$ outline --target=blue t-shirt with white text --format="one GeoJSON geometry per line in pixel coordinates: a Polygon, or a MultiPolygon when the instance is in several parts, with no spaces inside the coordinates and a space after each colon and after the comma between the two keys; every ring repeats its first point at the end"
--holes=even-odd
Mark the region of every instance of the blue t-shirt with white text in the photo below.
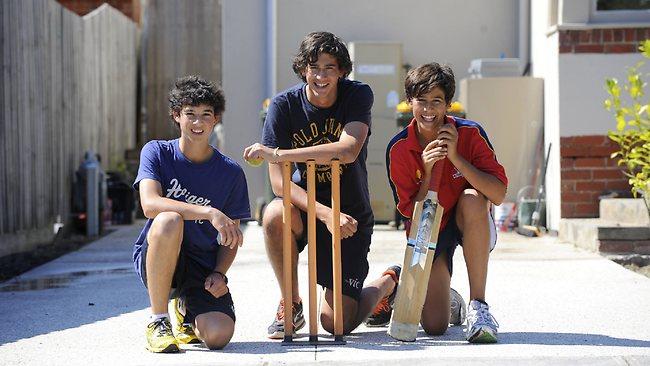
{"type": "MultiPolygon", "coordinates": [[[[193,163],[183,155],[179,147],[179,139],[166,141],[162,140],[149,141],[142,149],[139,170],[133,186],[138,191],[140,180],[151,179],[160,183],[162,187],[162,196],[179,201],[218,209],[232,220],[250,218],[250,210],[246,179],[242,168],[234,161],[213,148],[213,154],[208,161],[201,163],[193,163]]],[[[213,269],[215,265],[219,246],[217,239],[218,232],[208,220],[184,220],[183,247],[186,254],[208,269],[213,269]]],[[[134,246],[134,261],[138,260],[140,251],[153,219],[148,219],[134,246]]],[[[136,265],[137,270],[141,267],[136,265]]]]}
{"type": "MultiPolygon", "coordinates": [[[[338,141],[346,124],[350,122],[361,122],[368,125],[368,136],[356,160],[348,164],[341,164],[340,189],[341,211],[353,217],[359,222],[359,232],[371,233],[374,221],[369,195],[366,164],[368,140],[370,135],[371,111],[374,99],[373,92],[367,84],[342,78],[337,85],[337,101],[329,108],[319,108],[309,103],[306,93],[306,84],[302,83],[288,89],[275,96],[270,103],[263,129],[262,144],[269,147],[278,147],[282,149],[292,149],[319,145],[338,141]]],[[[316,194],[318,202],[331,207],[331,169],[329,165],[316,165],[316,194]]],[[[293,182],[306,189],[306,164],[300,162],[292,178],[293,182]]]]}

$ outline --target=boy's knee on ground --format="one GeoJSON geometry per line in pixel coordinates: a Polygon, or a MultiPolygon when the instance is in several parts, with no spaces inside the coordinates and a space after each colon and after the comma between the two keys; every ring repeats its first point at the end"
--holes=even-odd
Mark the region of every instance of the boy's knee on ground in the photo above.
{"type": "Polygon", "coordinates": [[[333,333],[334,331],[334,322],[333,315],[331,314],[327,314],[321,311],[320,316],[320,322],[323,329],[329,333],[333,333]]]}
{"type": "MultiPolygon", "coordinates": [[[[322,328],[330,334],[334,334],[335,331],[334,326],[334,319],[333,314],[329,314],[321,313],[320,316],[320,321],[322,328]]],[[[351,316],[357,314],[346,314],[346,313],[344,308],[343,325],[343,333],[346,334],[350,333],[353,329],[352,330],[354,320],[356,316],[351,316]]]]}
{"type": "MultiPolygon", "coordinates": [[[[344,295],[342,300],[343,310],[342,308],[343,318],[343,330],[344,334],[351,332],[357,325],[355,322],[358,314],[358,303],[353,299],[344,295]]],[[[327,307],[329,307],[329,309],[321,311],[320,316],[320,321],[322,328],[329,333],[334,334],[334,320],[333,303],[327,307]]],[[[329,292],[326,296],[326,301],[332,301],[329,292]]]]}
{"type": "Polygon", "coordinates": [[[229,343],[230,337],[222,334],[211,334],[203,340],[207,348],[211,350],[218,350],[223,348],[229,343]]]}
{"type": "Polygon", "coordinates": [[[197,334],[203,341],[208,348],[212,350],[221,349],[228,344],[234,332],[234,324],[230,318],[226,314],[220,313],[212,313],[208,314],[202,314],[197,317],[196,322],[196,330],[197,334]]]}
{"type": "Polygon", "coordinates": [[[424,330],[427,335],[438,336],[444,334],[448,328],[448,324],[449,322],[447,318],[447,320],[429,321],[424,321],[424,318],[421,324],[424,330]]]}
{"type": "Polygon", "coordinates": [[[427,291],[427,298],[424,305],[421,320],[421,324],[423,328],[428,335],[441,335],[446,332],[449,322],[450,314],[449,310],[450,306],[449,291],[451,277],[448,269],[447,260],[447,251],[443,251],[436,259],[432,266],[432,271],[429,280],[429,285],[427,291]]]}

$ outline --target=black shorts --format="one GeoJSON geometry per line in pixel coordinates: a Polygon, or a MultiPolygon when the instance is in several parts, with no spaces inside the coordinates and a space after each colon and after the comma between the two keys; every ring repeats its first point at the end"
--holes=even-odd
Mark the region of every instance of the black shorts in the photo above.
{"type": "MultiPolygon", "coordinates": [[[[343,284],[341,293],[358,301],[363,287],[363,284],[368,274],[369,268],[367,257],[371,241],[371,234],[357,231],[351,238],[341,239],[341,268],[343,284]]],[[[332,282],[333,273],[332,268],[332,238],[331,234],[324,223],[316,219],[317,263],[317,283],[322,286],[329,289],[333,289],[332,282]]],[[[303,236],[297,239],[298,252],[302,252],[307,244],[307,213],[301,210],[301,217],[303,225],[303,236]]]]}
{"type": "MultiPolygon", "coordinates": [[[[181,245],[181,249],[174,274],[172,280],[172,290],[171,298],[180,297],[184,300],[186,311],[184,322],[193,324],[196,316],[209,312],[220,312],[226,314],[234,321],[236,320],[233,301],[230,292],[218,298],[216,298],[204,288],[205,279],[214,270],[211,268],[205,268],[195,261],[184,251],[184,245],[181,245]]],[[[139,271],[141,279],[146,288],[147,279],[146,276],[146,257],[148,249],[148,243],[145,237],[145,240],[141,247],[140,258],[136,258],[135,264],[140,266],[139,271]]]]}
{"type": "MultiPolygon", "coordinates": [[[[455,210],[453,211],[446,225],[439,234],[436,249],[434,256],[434,262],[444,251],[446,254],[447,264],[450,276],[453,274],[453,257],[457,246],[463,244],[462,242],[463,236],[459,229],[455,220],[455,210]]],[[[496,242],[496,229],[493,218],[489,212],[488,222],[490,226],[490,252],[494,249],[496,242]]]]}

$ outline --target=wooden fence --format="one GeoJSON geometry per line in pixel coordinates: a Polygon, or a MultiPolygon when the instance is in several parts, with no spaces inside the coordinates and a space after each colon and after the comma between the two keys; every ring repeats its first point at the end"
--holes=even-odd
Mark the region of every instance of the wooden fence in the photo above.
{"type": "MultiPolygon", "coordinates": [[[[59,214],[65,220],[70,212],[72,178],[88,149],[100,153],[104,170],[113,169],[124,160],[124,151],[135,147],[136,125],[137,61],[138,29],[132,21],[108,5],[104,5],[82,18],[65,9],[53,0],[1,0],[0,7],[2,77],[3,81],[0,85],[0,100],[3,104],[0,113],[0,234],[17,234],[49,228],[59,214]]],[[[0,256],[13,243],[6,243],[0,235],[0,256]]]]}
{"type": "Polygon", "coordinates": [[[221,83],[221,1],[211,0],[192,0],[190,7],[187,0],[143,0],[142,43],[142,79],[143,103],[142,118],[144,129],[140,138],[143,143],[153,139],[175,139],[179,134],[169,118],[168,93],[177,78],[186,75],[197,74],[211,81],[221,83]]]}

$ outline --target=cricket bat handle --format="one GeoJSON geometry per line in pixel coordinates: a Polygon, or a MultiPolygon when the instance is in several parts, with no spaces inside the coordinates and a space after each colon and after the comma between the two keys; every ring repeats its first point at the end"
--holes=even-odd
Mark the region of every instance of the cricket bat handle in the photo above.
{"type": "Polygon", "coordinates": [[[435,192],[439,192],[439,190],[442,178],[443,172],[447,158],[437,161],[432,168],[432,174],[429,187],[429,190],[435,192]]]}

